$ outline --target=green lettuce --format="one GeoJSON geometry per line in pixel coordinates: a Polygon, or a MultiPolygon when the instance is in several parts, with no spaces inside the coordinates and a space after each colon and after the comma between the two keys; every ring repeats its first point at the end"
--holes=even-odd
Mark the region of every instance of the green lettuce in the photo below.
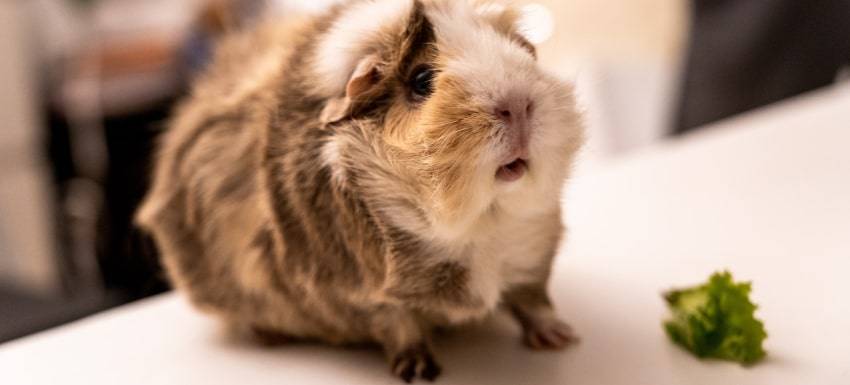
{"type": "Polygon", "coordinates": [[[767,336],[762,322],[754,317],[757,306],[748,299],[751,288],[750,282],[734,282],[732,276],[728,271],[713,273],[707,283],[696,287],[672,290],[664,293],[664,297],[673,316],[663,323],[667,334],[674,342],[690,351],[700,358],[715,358],[734,361],[748,365],[756,362],[767,354],[761,345],[767,336]]]}

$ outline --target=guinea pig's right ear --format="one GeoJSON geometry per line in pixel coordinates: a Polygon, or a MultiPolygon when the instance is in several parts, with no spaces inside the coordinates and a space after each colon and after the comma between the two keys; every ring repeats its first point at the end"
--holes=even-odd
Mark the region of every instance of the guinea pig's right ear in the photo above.
{"type": "Polygon", "coordinates": [[[369,92],[378,84],[381,78],[377,56],[371,55],[360,60],[351,75],[347,83],[344,96],[335,97],[328,100],[320,115],[320,119],[323,124],[327,124],[334,123],[347,118],[351,116],[354,107],[356,103],[364,100],[369,92]]]}
{"type": "Polygon", "coordinates": [[[493,26],[496,30],[508,35],[510,39],[525,49],[537,60],[537,53],[535,45],[530,41],[526,35],[527,31],[521,28],[524,24],[531,22],[524,20],[528,17],[527,10],[506,6],[499,3],[480,0],[477,5],[476,12],[493,26]]]}

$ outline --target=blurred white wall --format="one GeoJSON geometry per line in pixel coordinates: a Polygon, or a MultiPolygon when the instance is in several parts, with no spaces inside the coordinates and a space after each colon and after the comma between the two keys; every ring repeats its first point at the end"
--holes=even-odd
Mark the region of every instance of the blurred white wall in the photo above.
{"type": "Polygon", "coordinates": [[[661,139],[670,129],[689,23],[689,8],[686,0],[530,0],[523,3],[539,3],[549,8],[555,21],[554,35],[540,46],[541,60],[545,66],[576,82],[588,126],[589,140],[582,158],[583,162],[595,163],[645,147],[661,139]]]}
{"type": "Polygon", "coordinates": [[[37,118],[35,65],[30,47],[34,42],[29,39],[26,6],[26,1],[1,1],[0,6],[0,83],[2,87],[0,94],[0,188],[0,281],[45,294],[57,291],[57,273],[55,269],[53,228],[50,221],[51,209],[49,202],[47,174],[42,157],[42,122],[37,118]]]}

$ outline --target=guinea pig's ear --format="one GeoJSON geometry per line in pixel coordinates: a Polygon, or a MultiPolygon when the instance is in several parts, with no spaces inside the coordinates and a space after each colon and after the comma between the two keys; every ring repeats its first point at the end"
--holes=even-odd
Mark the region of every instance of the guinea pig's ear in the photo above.
{"type": "Polygon", "coordinates": [[[512,39],[529,52],[534,59],[537,60],[537,52],[536,47],[521,33],[517,32],[511,35],[512,39]]]}
{"type": "Polygon", "coordinates": [[[525,35],[522,27],[524,15],[522,10],[514,7],[509,7],[502,4],[488,1],[477,1],[476,12],[494,27],[498,31],[508,36],[512,40],[525,49],[536,59],[537,55],[536,47],[529,40],[525,35]]]}
{"type": "Polygon", "coordinates": [[[352,108],[355,102],[362,98],[377,85],[381,77],[378,64],[378,57],[371,55],[362,59],[357,65],[351,75],[347,83],[344,96],[336,97],[329,99],[319,116],[322,123],[327,124],[337,122],[350,116],[352,112],[352,108]]]}

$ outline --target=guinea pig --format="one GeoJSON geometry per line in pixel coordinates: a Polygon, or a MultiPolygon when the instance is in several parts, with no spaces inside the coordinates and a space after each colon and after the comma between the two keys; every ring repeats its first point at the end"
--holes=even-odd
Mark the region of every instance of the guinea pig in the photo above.
{"type": "Polygon", "coordinates": [[[218,46],[212,64],[195,81],[191,94],[181,103],[160,143],[151,187],[136,216],[137,223],[154,237],[170,280],[196,307],[216,314],[235,330],[249,331],[268,343],[302,338],[331,344],[376,343],[383,348],[393,374],[408,382],[416,378],[432,380],[442,371],[433,355],[430,335],[433,330],[484,318],[501,307],[510,310],[522,328],[524,342],[533,349],[560,349],[575,339],[569,327],[557,317],[546,289],[551,265],[564,232],[559,197],[584,134],[571,85],[539,67],[534,46],[522,36],[515,8],[470,0],[360,0],[337,5],[324,14],[302,20],[271,23],[227,37],[218,46]]]}

